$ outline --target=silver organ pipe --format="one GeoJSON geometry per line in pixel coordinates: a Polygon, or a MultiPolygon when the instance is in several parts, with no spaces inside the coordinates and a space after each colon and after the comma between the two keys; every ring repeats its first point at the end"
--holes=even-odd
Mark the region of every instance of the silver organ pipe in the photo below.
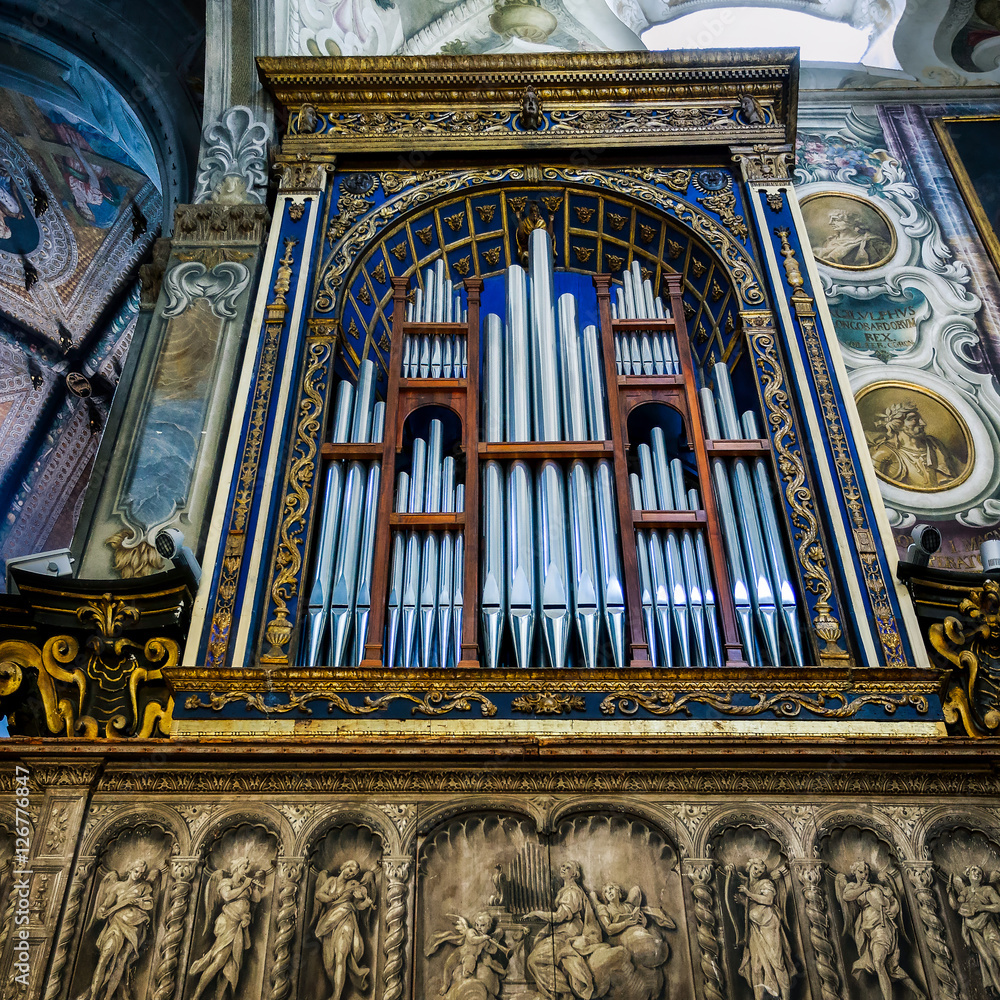
{"type": "Polygon", "coordinates": [[[524,461],[514,461],[506,473],[506,570],[505,579],[509,622],[514,644],[517,667],[524,669],[529,667],[536,613],[535,564],[534,553],[533,478],[529,466],[524,461]]]}
{"type": "Polygon", "coordinates": [[[559,362],[553,294],[552,248],[548,233],[542,229],[536,229],[531,233],[529,245],[529,267],[531,284],[530,309],[533,406],[535,441],[557,441],[562,439],[561,429],[560,396],[558,385],[559,362]]]}
{"type": "MultiPolygon", "coordinates": [[[[467,348],[465,335],[460,334],[429,333],[425,334],[408,334],[404,336],[401,374],[403,378],[438,379],[465,378],[466,371],[462,360],[467,348]]],[[[467,311],[463,304],[463,293],[456,291],[450,279],[445,278],[445,262],[440,258],[434,266],[425,270],[423,278],[423,288],[416,288],[413,302],[407,305],[407,321],[422,323],[457,323],[466,321],[467,311]]]]}
{"type": "MultiPolygon", "coordinates": [[[[452,635],[454,662],[457,666],[461,659],[461,649],[464,613],[464,534],[460,532],[456,534],[454,549],[453,593],[452,608],[452,635]]],[[[463,485],[457,485],[456,489],[455,512],[464,512],[464,495],[465,489],[463,485]]]]}
{"type": "MultiPolygon", "coordinates": [[[[386,621],[387,637],[385,659],[385,666],[393,667],[397,665],[397,647],[402,606],[402,595],[404,580],[405,550],[405,532],[393,531],[390,561],[389,589],[387,600],[386,621]]],[[[402,470],[398,477],[394,510],[398,513],[408,512],[409,502],[409,474],[402,470]]]]}
{"type": "MultiPolygon", "coordinates": [[[[439,667],[446,668],[449,664],[452,612],[454,561],[454,533],[446,531],[440,535],[436,609],[437,647],[437,662],[439,667]]],[[[443,459],[442,464],[440,509],[447,514],[455,511],[455,466],[453,457],[449,456],[443,459]]]]}
{"type": "MultiPolygon", "coordinates": [[[[330,584],[339,523],[343,480],[343,462],[331,461],[326,473],[324,503],[313,582],[310,595],[307,630],[307,640],[304,644],[306,666],[318,665],[329,613],[330,584]]],[[[349,436],[354,395],[354,385],[346,380],[339,382],[336,394],[331,438],[336,443],[345,443],[349,436]]]]}
{"type": "MultiPolygon", "coordinates": [[[[650,660],[656,665],[661,663],[658,653],[656,614],[654,609],[652,574],[650,563],[650,552],[647,534],[644,529],[635,529],[641,606],[643,622],[649,647],[650,660]]],[[[629,477],[632,506],[634,510],[644,510],[640,478],[633,472],[629,477]]]]}
{"type": "MultiPolygon", "coordinates": [[[[777,610],[774,591],[769,576],[763,541],[750,473],[745,459],[735,458],[729,462],[730,480],[736,505],[750,587],[751,602],[754,607],[764,640],[764,653],[771,664],[780,664],[777,610]]],[[[713,373],[722,429],[727,440],[740,440],[742,436],[727,366],[718,362],[713,368],[713,373]]]]}

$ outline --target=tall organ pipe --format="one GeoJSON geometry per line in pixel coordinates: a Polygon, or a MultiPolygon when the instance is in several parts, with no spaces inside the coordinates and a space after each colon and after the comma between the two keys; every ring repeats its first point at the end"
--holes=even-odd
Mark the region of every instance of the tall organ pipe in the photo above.
{"type": "MultiPolygon", "coordinates": [[[[671,584],[664,555],[663,542],[658,530],[650,530],[648,534],[649,558],[652,577],[653,601],[660,632],[660,647],[663,665],[669,667],[673,665],[672,618],[675,623],[678,617],[674,608],[671,584]]],[[[652,464],[649,446],[643,443],[637,449],[640,462],[641,510],[656,510],[657,505],[652,464]]]]}
{"type": "Polygon", "coordinates": [[[616,667],[620,669],[625,665],[624,623],[625,613],[621,566],[618,549],[617,526],[617,507],[614,495],[614,477],[610,460],[601,460],[596,464],[594,477],[595,483],[598,550],[600,573],[600,599],[611,640],[611,645],[616,667]]]}
{"type": "MultiPolygon", "coordinates": [[[[697,662],[702,665],[708,665],[708,655],[706,638],[705,611],[697,566],[694,542],[691,531],[684,529],[680,534],[681,558],[685,584],[688,596],[688,605],[697,653],[697,662]]],[[[670,464],[671,480],[676,509],[684,511],[688,509],[687,494],[685,489],[683,467],[680,459],[673,459],[670,464]]]]}
{"type": "MultiPolygon", "coordinates": [[[[313,584],[310,592],[306,665],[313,666],[318,664],[329,612],[330,587],[340,514],[343,480],[343,462],[331,461],[327,470],[322,519],[313,584]]],[[[338,385],[335,403],[331,438],[334,443],[344,443],[348,440],[354,395],[354,385],[344,379],[338,385]]]]}
{"type": "MultiPolygon", "coordinates": [[[[399,635],[404,579],[405,549],[405,536],[403,532],[397,531],[392,534],[392,553],[390,559],[390,582],[387,603],[387,653],[385,662],[390,667],[396,666],[396,653],[399,635]]],[[[396,512],[407,512],[409,505],[409,473],[399,472],[395,508],[396,512]]]]}
{"type": "Polygon", "coordinates": [[[335,563],[331,592],[330,627],[331,642],[330,649],[330,665],[336,670],[342,663],[354,606],[363,521],[362,512],[366,471],[363,463],[355,461],[349,464],[344,490],[343,527],[340,534],[335,563]]]}
{"type": "MultiPolygon", "coordinates": [[[[408,668],[413,665],[417,631],[417,620],[420,591],[421,538],[419,532],[411,531],[407,533],[404,576],[402,610],[403,642],[403,665],[408,668]]],[[[426,487],[426,442],[418,437],[413,441],[409,498],[409,513],[423,513],[426,487]]]]}
{"type": "MultiPolygon", "coordinates": [[[[437,585],[437,633],[438,667],[447,668],[450,649],[452,614],[454,558],[454,533],[446,531],[441,534],[439,553],[439,575],[437,585]]],[[[454,457],[448,456],[442,461],[441,494],[441,511],[448,513],[453,512],[455,506],[454,457]]]]}
{"type": "Polygon", "coordinates": [[[378,506],[380,475],[380,463],[372,462],[369,468],[367,488],[365,494],[365,505],[354,617],[355,654],[354,665],[359,664],[363,660],[370,612],[373,557],[375,541],[376,515],[378,506]]]}
{"type": "Polygon", "coordinates": [[[576,460],[571,465],[569,475],[570,543],[572,572],[570,582],[573,606],[583,657],[583,665],[587,670],[596,667],[601,615],[598,587],[597,548],[594,526],[594,497],[590,470],[584,461],[576,460]]]}
{"type": "MultiPolygon", "coordinates": [[[[695,552],[709,638],[710,651],[713,659],[713,664],[720,667],[724,666],[718,620],[716,616],[716,604],[704,531],[695,531],[695,552]]],[[[691,511],[701,509],[698,491],[693,488],[688,491],[688,506],[691,511]]]]}
{"type": "Polygon", "coordinates": [[[533,477],[527,464],[522,461],[514,461],[506,473],[506,584],[509,620],[518,668],[526,669],[529,665],[534,631],[536,606],[534,556],[533,477]]]}
{"type": "Polygon", "coordinates": [[[498,664],[505,612],[504,521],[503,495],[504,491],[504,476],[499,462],[487,461],[483,470],[483,517],[482,608],[483,638],[486,666],[494,670],[498,664]]]}
{"type": "MultiPolygon", "coordinates": [[[[794,590],[786,559],[772,492],[773,486],[767,465],[761,457],[753,460],[753,476],[758,506],[761,516],[777,602],[796,665],[804,665],[800,630],[794,590]]],[[[758,439],[758,430],[755,416],[750,410],[742,414],[742,423],[747,439],[758,439]]]]}
{"type": "MultiPolygon", "coordinates": [[[[656,617],[654,604],[649,542],[645,530],[635,529],[642,615],[649,649],[650,661],[655,665],[659,666],[656,617]]],[[[629,476],[632,505],[633,510],[643,510],[643,501],[639,476],[633,473],[629,476]]]]}
{"type": "MultiPolygon", "coordinates": [[[[461,659],[461,651],[464,609],[464,532],[458,532],[455,537],[454,550],[453,590],[452,609],[453,622],[452,629],[454,652],[454,660],[457,666],[461,659]]],[[[465,489],[463,485],[458,485],[455,492],[456,496],[455,508],[456,512],[464,512],[464,497],[465,489]]]]}
{"type": "MultiPolygon", "coordinates": [[[[765,644],[771,663],[776,665],[780,663],[777,612],[774,590],[768,575],[768,569],[750,472],[745,459],[736,458],[731,461],[730,472],[734,495],[739,514],[739,520],[751,583],[751,600],[755,607],[765,640],[765,644]]],[[[740,440],[742,435],[727,368],[724,362],[719,362],[713,367],[723,432],[729,440],[740,440]]]]}
{"type": "MultiPolygon", "coordinates": [[[[733,504],[728,475],[724,460],[712,458],[712,474],[728,559],[728,567],[733,591],[734,605],[748,664],[752,666],[756,665],[750,592],[745,575],[743,555],[733,504]]],[[[705,432],[709,439],[716,440],[721,438],[713,393],[710,388],[699,389],[705,432]]]]}
{"type": "Polygon", "coordinates": [[[531,279],[531,293],[529,303],[531,327],[533,371],[532,376],[535,439],[539,441],[557,441],[561,439],[561,419],[557,375],[559,367],[553,294],[553,278],[551,245],[547,231],[537,228],[530,234],[529,251],[529,267],[531,279]]]}
{"type": "Polygon", "coordinates": [[[608,437],[605,413],[603,367],[596,325],[589,325],[583,329],[583,363],[589,437],[593,441],[604,441],[608,437]]]}
{"type": "Polygon", "coordinates": [[[536,482],[538,545],[540,563],[538,569],[543,633],[551,665],[556,669],[564,668],[570,629],[570,598],[567,548],[566,491],[562,469],[557,462],[548,460],[542,463],[536,482]]]}

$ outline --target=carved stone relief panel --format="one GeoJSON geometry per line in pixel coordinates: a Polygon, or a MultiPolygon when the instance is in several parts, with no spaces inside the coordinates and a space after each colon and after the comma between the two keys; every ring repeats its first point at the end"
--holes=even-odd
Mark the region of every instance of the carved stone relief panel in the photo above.
{"type": "Polygon", "coordinates": [[[1000,992],[1000,844],[982,832],[963,827],[949,829],[933,838],[929,845],[936,871],[935,887],[939,908],[954,958],[953,967],[961,995],[968,997],[990,996],[1000,992]]]}
{"type": "Polygon", "coordinates": [[[565,817],[553,833],[540,837],[532,820],[496,812],[455,819],[429,833],[421,846],[418,891],[416,996],[437,994],[451,1000],[489,1000],[569,995],[611,1000],[659,1000],[664,996],[693,996],[691,962],[684,930],[684,909],[678,851],[665,835],[645,820],[591,813],[565,817]]]}
{"type": "Polygon", "coordinates": [[[70,997],[84,996],[92,1000],[113,1000],[126,996],[145,997],[150,990],[158,931],[162,921],[165,885],[173,842],[172,836],[157,826],[140,825],[125,828],[109,842],[90,871],[89,883],[83,891],[84,899],[78,947],[70,978],[70,997]]]}
{"type": "Polygon", "coordinates": [[[873,830],[853,824],[830,831],[820,840],[820,854],[827,867],[827,886],[841,958],[845,994],[853,1000],[889,1000],[906,995],[921,1000],[928,994],[927,977],[923,971],[918,944],[918,922],[909,907],[902,874],[894,850],[873,830]]]}
{"type": "Polygon", "coordinates": [[[200,1000],[225,995],[233,1000],[254,1000],[264,995],[264,982],[271,938],[271,915],[274,904],[278,842],[275,834],[262,825],[244,822],[225,829],[217,834],[208,847],[199,887],[183,996],[187,1000],[200,1000]]]}
{"type": "Polygon", "coordinates": [[[306,995],[329,996],[344,1000],[372,997],[382,977],[382,955],[378,946],[384,921],[382,901],[382,871],[383,847],[380,837],[367,827],[352,824],[336,826],[314,840],[304,867],[302,893],[304,917],[298,964],[300,991],[306,995]]]}
{"type": "Polygon", "coordinates": [[[709,846],[716,860],[716,890],[722,911],[723,956],[733,1000],[754,1000],[762,994],[786,1000],[808,996],[802,957],[804,952],[796,918],[796,908],[787,856],[781,844],[766,830],[742,823],[722,830],[709,846]]]}

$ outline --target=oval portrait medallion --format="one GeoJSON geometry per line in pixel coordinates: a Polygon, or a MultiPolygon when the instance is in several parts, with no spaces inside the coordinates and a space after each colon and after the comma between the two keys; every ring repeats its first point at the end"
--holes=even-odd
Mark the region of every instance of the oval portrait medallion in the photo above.
{"type": "Polygon", "coordinates": [[[819,261],[833,267],[855,270],[863,270],[878,267],[891,259],[897,248],[896,234],[887,215],[872,203],[858,196],[836,192],[822,192],[802,198],[801,209],[809,239],[815,256],[819,261]]]}
{"type": "Polygon", "coordinates": [[[919,492],[939,492],[951,489],[965,481],[973,467],[975,456],[969,428],[954,407],[940,395],[926,388],[904,382],[879,382],[866,387],[857,394],[856,400],[868,447],[878,476],[884,481],[902,489],[919,492]]]}

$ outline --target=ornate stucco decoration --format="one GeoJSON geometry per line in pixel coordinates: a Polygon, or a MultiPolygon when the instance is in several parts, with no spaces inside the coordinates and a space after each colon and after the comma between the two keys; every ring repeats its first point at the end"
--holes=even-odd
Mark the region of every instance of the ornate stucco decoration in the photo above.
{"type": "Polygon", "coordinates": [[[199,203],[209,202],[225,205],[265,202],[267,187],[267,150],[270,139],[270,130],[267,124],[255,118],[254,110],[245,106],[236,106],[226,110],[217,120],[206,127],[203,133],[203,151],[197,177],[194,202],[199,203]]]}
{"type": "Polygon", "coordinates": [[[179,642],[192,600],[185,573],[176,571],[158,576],[153,587],[147,580],[118,584],[104,583],[102,592],[80,581],[57,581],[24,573],[15,573],[19,595],[5,611],[5,624],[0,627],[0,700],[13,732],[26,735],[107,738],[166,736],[170,733],[173,700],[164,681],[163,668],[178,663],[179,642]]]}
{"type": "Polygon", "coordinates": [[[969,736],[995,736],[1000,725],[1000,611],[1000,582],[987,579],[983,586],[971,590],[958,609],[972,624],[949,615],[942,623],[930,625],[928,632],[929,643],[937,653],[957,668],[948,681],[944,706],[945,715],[949,722],[961,721],[969,736]]]}
{"type": "Polygon", "coordinates": [[[759,143],[751,146],[735,146],[731,148],[732,157],[735,163],[740,167],[745,180],[769,182],[788,180],[788,166],[794,161],[791,145],[772,146],[767,144],[759,143]]]}
{"type": "Polygon", "coordinates": [[[493,148],[542,148],[566,144],[631,146],[703,143],[782,144],[793,138],[797,63],[791,51],[775,50],[734,57],[729,52],[691,53],[679,62],[676,53],[592,53],[520,56],[442,57],[356,57],[340,60],[259,58],[260,77],[278,102],[292,111],[282,151],[288,156],[307,149],[314,154],[398,149],[401,140],[419,140],[421,149],[468,149],[487,143],[493,148]],[[526,93],[534,97],[525,111],[526,93]]]}
{"type": "Polygon", "coordinates": [[[242,204],[236,205],[213,204],[180,205],[175,213],[174,246],[192,243],[251,243],[258,246],[263,240],[268,219],[267,207],[261,205],[242,204]]]}

